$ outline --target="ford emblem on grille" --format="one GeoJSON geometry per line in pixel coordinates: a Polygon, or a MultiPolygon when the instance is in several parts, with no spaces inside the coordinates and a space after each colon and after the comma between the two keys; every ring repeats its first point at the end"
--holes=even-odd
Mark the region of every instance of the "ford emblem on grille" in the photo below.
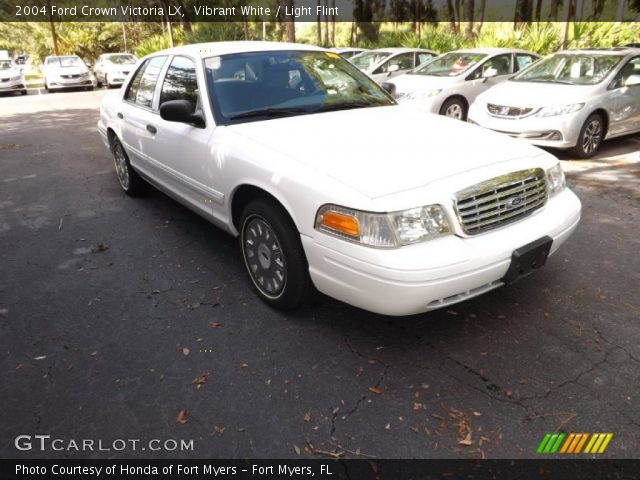
{"type": "Polygon", "coordinates": [[[522,203],[523,199],[521,196],[513,196],[509,198],[508,198],[505,203],[505,209],[510,210],[517,207],[522,203]]]}

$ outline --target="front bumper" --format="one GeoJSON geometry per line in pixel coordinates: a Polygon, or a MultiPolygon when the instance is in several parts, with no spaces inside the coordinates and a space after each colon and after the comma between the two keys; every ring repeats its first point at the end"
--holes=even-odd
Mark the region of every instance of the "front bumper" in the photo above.
{"type": "Polygon", "coordinates": [[[91,77],[87,78],[60,79],[47,80],[47,84],[50,89],[55,89],[76,88],[87,87],[91,86],[95,88],[96,84],[95,78],[91,77]]]}
{"type": "Polygon", "coordinates": [[[544,207],[520,221],[480,235],[464,238],[452,235],[420,244],[389,250],[368,248],[320,233],[313,238],[301,236],[308,262],[310,274],[316,288],[326,294],[344,302],[376,313],[395,316],[415,314],[448,306],[479,295],[502,285],[501,279],[508,270],[513,251],[545,235],[553,239],[550,255],[554,253],[574,231],[580,219],[581,203],[574,193],[567,189],[550,199],[544,207]]]}
{"type": "Polygon", "coordinates": [[[0,80],[0,92],[21,91],[27,89],[22,79],[18,80],[0,80]]]}
{"type": "Polygon", "coordinates": [[[564,149],[573,147],[577,144],[580,131],[585,119],[582,110],[571,114],[546,117],[539,117],[533,116],[516,119],[497,117],[491,116],[483,111],[484,105],[478,106],[474,105],[470,110],[468,117],[469,122],[513,137],[522,139],[534,145],[564,149]]]}

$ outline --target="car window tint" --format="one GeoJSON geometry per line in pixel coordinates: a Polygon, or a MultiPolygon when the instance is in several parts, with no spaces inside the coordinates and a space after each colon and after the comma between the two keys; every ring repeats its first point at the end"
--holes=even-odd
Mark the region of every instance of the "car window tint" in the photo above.
{"type": "Polygon", "coordinates": [[[498,75],[505,75],[511,73],[511,54],[506,54],[504,55],[499,55],[490,59],[485,63],[483,67],[483,72],[490,68],[496,69],[498,75]]]}
{"type": "Polygon", "coordinates": [[[150,108],[152,107],[153,97],[157,81],[161,70],[166,60],[167,56],[158,56],[150,59],[148,64],[146,67],[138,85],[135,103],[143,107],[150,108]]]}
{"type": "Polygon", "coordinates": [[[135,102],[139,84],[143,73],[146,67],[150,60],[146,60],[142,64],[138,69],[131,81],[129,85],[125,94],[125,100],[132,102],[135,102]]]}
{"type": "Polygon", "coordinates": [[[417,64],[415,65],[419,65],[433,58],[434,57],[432,54],[424,53],[418,53],[417,56],[417,64]]]}
{"type": "Polygon", "coordinates": [[[618,88],[624,86],[628,78],[633,75],[640,76],[640,57],[635,57],[630,60],[621,68],[619,72],[616,76],[613,82],[614,88],[618,88]]]}
{"type": "Polygon", "coordinates": [[[535,61],[535,58],[529,55],[519,54],[517,55],[516,56],[516,63],[514,71],[518,71],[522,70],[528,66],[535,61]]]}
{"type": "Polygon", "coordinates": [[[191,59],[177,55],[172,61],[168,69],[163,83],[160,95],[160,105],[167,101],[174,100],[187,100],[192,103],[194,111],[198,102],[198,89],[196,75],[196,68],[194,63],[191,59]]]}

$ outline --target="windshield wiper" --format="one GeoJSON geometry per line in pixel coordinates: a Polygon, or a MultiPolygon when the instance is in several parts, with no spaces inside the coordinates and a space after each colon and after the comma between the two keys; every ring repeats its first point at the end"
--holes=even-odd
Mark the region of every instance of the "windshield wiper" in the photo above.
{"type": "Polygon", "coordinates": [[[307,109],[301,108],[277,108],[269,107],[271,108],[266,108],[242,112],[228,116],[230,120],[250,118],[261,117],[265,117],[269,118],[273,117],[295,115],[306,114],[310,113],[307,109]]]}
{"type": "Polygon", "coordinates": [[[570,85],[575,85],[571,82],[562,80],[552,79],[532,79],[528,80],[523,80],[538,83],[554,83],[570,85]]]}
{"type": "Polygon", "coordinates": [[[381,104],[369,102],[359,101],[350,101],[344,102],[323,105],[318,109],[314,111],[318,112],[322,112],[344,110],[362,108],[377,106],[381,106],[381,104]]]}

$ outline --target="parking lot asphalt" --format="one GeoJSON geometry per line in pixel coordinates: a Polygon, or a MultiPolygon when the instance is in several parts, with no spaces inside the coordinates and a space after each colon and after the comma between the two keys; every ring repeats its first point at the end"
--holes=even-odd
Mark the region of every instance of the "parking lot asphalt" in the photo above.
{"type": "Polygon", "coordinates": [[[636,458],[640,423],[640,274],[640,206],[640,136],[606,142],[596,159],[578,162],[561,153],[571,187],[583,201],[583,219],[575,235],[551,258],[545,268],[515,284],[441,311],[404,318],[389,318],[368,313],[321,296],[306,308],[286,314],[271,309],[256,298],[244,273],[236,241],[156,190],[139,199],[128,198],[120,191],[109,156],[96,132],[97,108],[105,90],[0,98],[0,398],[0,458],[164,458],[258,458],[338,456],[369,458],[532,458],[545,432],[613,432],[605,457],[636,458]],[[193,440],[194,451],[132,451],[18,451],[13,444],[16,436],[40,434],[70,440],[94,439],[110,446],[115,439],[193,440]]]}

